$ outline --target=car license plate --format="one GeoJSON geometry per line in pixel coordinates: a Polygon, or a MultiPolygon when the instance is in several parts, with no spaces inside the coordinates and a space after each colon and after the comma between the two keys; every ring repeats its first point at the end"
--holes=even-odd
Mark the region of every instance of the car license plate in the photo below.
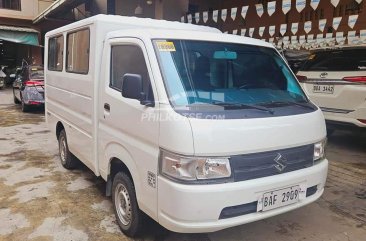
{"type": "Polygon", "coordinates": [[[299,201],[300,191],[300,186],[294,186],[287,188],[273,191],[269,192],[263,194],[262,201],[262,211],[266,211],[295,203],[299,201]]]}
{"type": "Polygon", "coordinates": [[[334,85],[313,85],[313,93],[317,93],[332,94],[334,93],[334,85]]]}

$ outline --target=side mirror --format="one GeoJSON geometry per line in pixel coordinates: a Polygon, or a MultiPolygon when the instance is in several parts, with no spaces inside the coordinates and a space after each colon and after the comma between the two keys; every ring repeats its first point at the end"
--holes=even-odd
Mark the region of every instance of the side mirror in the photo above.
{"type": "Polygon", "coordinates": [[[122,96],[126,98],[134,99],[139,100],[141,105],[144,105],[148,107],[154,107],[155,105],[153,101],[147,100],[146,93],[143,92],[143,85],[142,76],[137,74],[130,74],[128,73],[123,76],[122,83],[122,96]]]}
{"type": "Polygon", "coordinates": [[[127,73],[127,74],[124,75],[122,81],[122,95],[123,97],[133,99],[140,100],[141,96],[141,92],[143,91],[142,83],[142,79],[141,75],[127,73]]]}

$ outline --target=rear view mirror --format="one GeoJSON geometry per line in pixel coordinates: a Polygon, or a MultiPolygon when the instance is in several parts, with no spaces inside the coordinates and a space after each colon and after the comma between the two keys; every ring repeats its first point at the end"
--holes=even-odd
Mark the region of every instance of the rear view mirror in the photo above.
{"type": "Polygon", "coordinates": [[[238,59],[237,58],[237,53],[232,51],[215,51],[214,54],[214,59],[232,60],[238,59]]]}
{"type": "Polygon", "coordinates": [[[141,105],[144,105],[148,107],[154,107],[155,105],[156,104],[152,101],[147,99],[147,95],[143,91],[143,83],[142,76],[137,74],[130,74],[128,73],[123,76],[122,83],[122,96],[126,98],[134,99],[139,100],[141,105]]]}
{"type": "Polygon", "coordinates": [[[126,98],[134,99],[139,100],[141,99],[141,92],[143,91],[142,84],[142,79],[141,75],[127,73],[127,74],[124,75],[122,81],[122,96],[126,98]]]}

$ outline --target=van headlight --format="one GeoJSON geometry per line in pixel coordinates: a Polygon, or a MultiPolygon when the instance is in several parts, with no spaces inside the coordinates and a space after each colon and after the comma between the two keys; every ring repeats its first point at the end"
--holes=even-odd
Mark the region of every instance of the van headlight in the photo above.
{"type": "Polygon", "coordinates": [[[230,162],[228,157],[200,157],[186,156],[175,154],[161,149],[160,158],[160,171],[162,175],[175,179],[179,181],[185,181],[190,182],[194,181],[216,179],[227,178],[231,176],[231,171],[230,162]]]}
{"type": "Polygon", "coordinates": [[[326,142],[327,142],[325,138],[324,140],[323,140],[319,142],[314,144],[314,152],[313,159],[314,161],[318,161],[324,159],[325,157],[325,152],[326,142]]]}

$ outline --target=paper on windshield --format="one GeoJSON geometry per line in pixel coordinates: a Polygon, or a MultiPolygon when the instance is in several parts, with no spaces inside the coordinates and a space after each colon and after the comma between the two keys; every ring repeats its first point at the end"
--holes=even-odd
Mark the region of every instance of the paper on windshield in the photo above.
{"type": "Polygon", "coordinates": [[[156,43],[159,50],[160,51],[170,52],[174,52],[176,51],[175,46],[173,42],[163,41],[159,41],[156,43]]]}

